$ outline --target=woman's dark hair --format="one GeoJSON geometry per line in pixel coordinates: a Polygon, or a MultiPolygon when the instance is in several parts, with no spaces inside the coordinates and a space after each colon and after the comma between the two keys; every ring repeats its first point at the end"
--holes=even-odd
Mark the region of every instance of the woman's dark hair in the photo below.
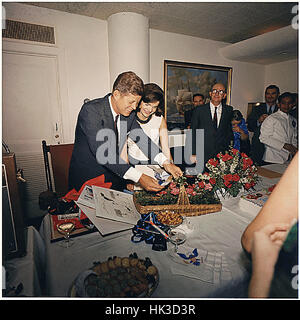
{"type": "Polygon", "coordinates": [[[234,110],[232,113],[232,116],[231,121],[235,120],[238,121],[242,120],[243,118],[243,117],[242,113],[238,110],[234,110]]]}
{"type": "Polygon", "coordinates": [[[160,116],[164,114],[164,93],[163,91],[157,84],[153,83],[149,83],[144,85],[144,93],[141,100],[142,101],[146,103],[151,103],[159,101],[159,104],[155,113],[156,116],[160,116]]]}

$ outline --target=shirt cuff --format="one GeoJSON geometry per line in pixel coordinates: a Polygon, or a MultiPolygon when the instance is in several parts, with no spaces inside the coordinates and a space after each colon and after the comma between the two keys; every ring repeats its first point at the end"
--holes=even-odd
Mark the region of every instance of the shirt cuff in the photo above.
{"type": "Polygon", "coordinates": [[[138,183],[138,182],[142,175],[142,173],[133,167],[132,167],[128,169],[124,175],[123,178],[127,180],[131,180],[136,183],[138,183]]]}
{"type": "Polygon", "coordinates": [[[167,160],[169,159],[161,152],[162,153],[159,153],[155,156],[154,161],[158,163],[161,167],[163,167],[163,163],[167,160]]]}

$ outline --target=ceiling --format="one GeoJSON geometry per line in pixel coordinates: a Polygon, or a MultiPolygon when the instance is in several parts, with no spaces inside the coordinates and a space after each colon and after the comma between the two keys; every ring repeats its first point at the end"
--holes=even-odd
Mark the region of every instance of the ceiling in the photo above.
{"type": "MultiPolygon", "coordinates": [[[[296,14],[292,14],[292,9],[298,2],[26,2],[22,4],[27,4],[93,17],[99,19],[106,20],[110,15],[121,12],[134,12],[139,13],[149,18],[149,27],[153,29],[207,39],[235,44],[245,40],[253,38],[290,25],[293,18],[296,14]]],[[[294,52],[285,57],[280,57],[278,61],[273,57],[272,63],[298,57],[298,44],[296,40],[294,52]]],[[[264,61],[263,64],[271,63],[269,61],[264,61]]]]}

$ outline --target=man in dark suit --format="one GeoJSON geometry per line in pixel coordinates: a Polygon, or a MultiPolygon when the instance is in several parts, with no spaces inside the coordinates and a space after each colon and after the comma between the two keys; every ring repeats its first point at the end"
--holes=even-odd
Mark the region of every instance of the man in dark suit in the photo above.
{"type": "Polygon", "coordinates": [[[204,105],[205,99],[203,94],[197,93],[193,95],[193,104],[190,109],[184,112],[185,123],[185,127],[188,129],[192,128],[191,127],[191,122],[192,118],[193,110],[199,106],[200,106],[204,105]]]}
{"type": "Polygon", "coordinates": [[[262,159],[264,154],[265,148],[264,144],[261,143],[259,139],[261,125],[266,118],[271,114],[278,110],[277,101],[279,94],[279,88],[275,85],[271,85],[266,88],[265,93],[265,102],[259,106],[255,107],[252,111],[247,120],[248,130],[254,133],[251,144],[251,157],[257,165],[262,165],[265,163],[262,159]]]}
{"type": "Polygon", "coordinates": [[[182,172],[178,167],[168,161],[161,151],[142,130],[138,123],[134,111],[139,103],[142,96],[144,88],[143,82],[134,72],[124,72],[118,76],[114,83],[112,93],[102,98],[89,101],[83,105],[78,116],[75,134],[75,142],[69,170],[69,190],[74,188],[78,191],[85,182],[100,175],[104,174],[106,182],[112,182],[112,188],[121,191],[126,187],[126,180],[137,182],[147,190],[156,192],[161,190],[162,188],[155,179],[138,171],[132,166],[123,160],[122,153],[126,153],[127,143],[127,134],[130,132],[136,132],[136,142],[143,152],[147,154],[152,163],[159,163],[164,169],[175,177],[181,176],[182,172]]]}
{"type": "Polygon", "coordinates": [[[220,83],[216,83],[212,88],[210,92],[211,102],[195,109],[193,115],[191,127],[192,129],[192,150],[191,163],[196,162],[196,144],[198,143],[196,140],[196,129],[204,129],[204,164],[211,158],[216,156],[220,152],[228,150],[230,143],[233,139],[233,134],[231,126],[231,120],[233,108],[230,106],[222,104],[222,100],[226,98],[226,90],[224,85],[220,83]]]}

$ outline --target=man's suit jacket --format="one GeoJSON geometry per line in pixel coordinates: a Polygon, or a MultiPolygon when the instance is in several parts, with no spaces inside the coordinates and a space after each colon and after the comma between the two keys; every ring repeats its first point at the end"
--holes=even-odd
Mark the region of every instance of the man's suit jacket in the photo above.
{"type": "MultiPolygon", "coordinates": [[[[74,147],[70,163],[69,176],[69,189],[74,189],[79,190],[83,183],[104,173],[106,182],[112,182],[112,188],[122,190],[125,180],[120,179],[131,166],[123,161],[119,161],[119,149],[114,142],[116,137],[113,115],[110,107],[108,98],[110,94],[105,97],[89,101],[83,105],[79,113],[76,127],[74,147]],[[101,148],[111,152],[115,157],[115,163],[100,164],[97,160],[97,153],[101,148]],[[115,139],[103,138],[100,133],[104,134],[108,133],[112,135],[115,139]],[[102,131],[102,129],[112,129],[102,131]]],[[[120,142],[121,146],[125,142],[128,132],[134,129],[141,129],[141,135],[143,131],[136,120],[135,112],[133,112],[127,117],[120,115],[121,128],[126,124],[127,128],[120,142]]],[[[149,155],[151,162],[154,162],[154,158],[160,150],[157,146],[153,146],[150,139],[144,134],[144,141],[147,140],[147,145],[137,143],[143,152],[149,155]],[[149,154],[149,150],[154,151],[149,154]]]]}
{"type": "Polygon", "coordinates": [[[204,162],[206,163],[211,157],[215,157],[219,152],[223,152],[228,150],[230,143],[233,139],[233,135],[231,123],[232,113],[233,109],[232,106],[222,104],[222,112],[221,117],[218,128],[216,130],[213,123],[211,112],[210,105],[209,103],[199,107],[193,110],[191,129],[192,127],[192,152],[195,156],[196,152],[196,138],[195,140],[196,133],[195,129],[204,129],[204,162]]]}
{"type": "MultiPolygon", "coordinates": [[[[254,108],[247,120],[248,130],[254,133],[252,138],[251,147],[251,153],[250,155],[253,160],[256,164],[260,165],[264,164],[262,159],[265,151],[265,147],[263,143],[260,142],[259,138],[261,125],[257,126],[257,122],[260,116],[264,114],[268,114],[267,107],[266,103],[264,103],[259,106],[254,108]]],[[[278,106],[276,105],[274,110],[273,113],[277,111],[278,110],[278,106]]]]}

